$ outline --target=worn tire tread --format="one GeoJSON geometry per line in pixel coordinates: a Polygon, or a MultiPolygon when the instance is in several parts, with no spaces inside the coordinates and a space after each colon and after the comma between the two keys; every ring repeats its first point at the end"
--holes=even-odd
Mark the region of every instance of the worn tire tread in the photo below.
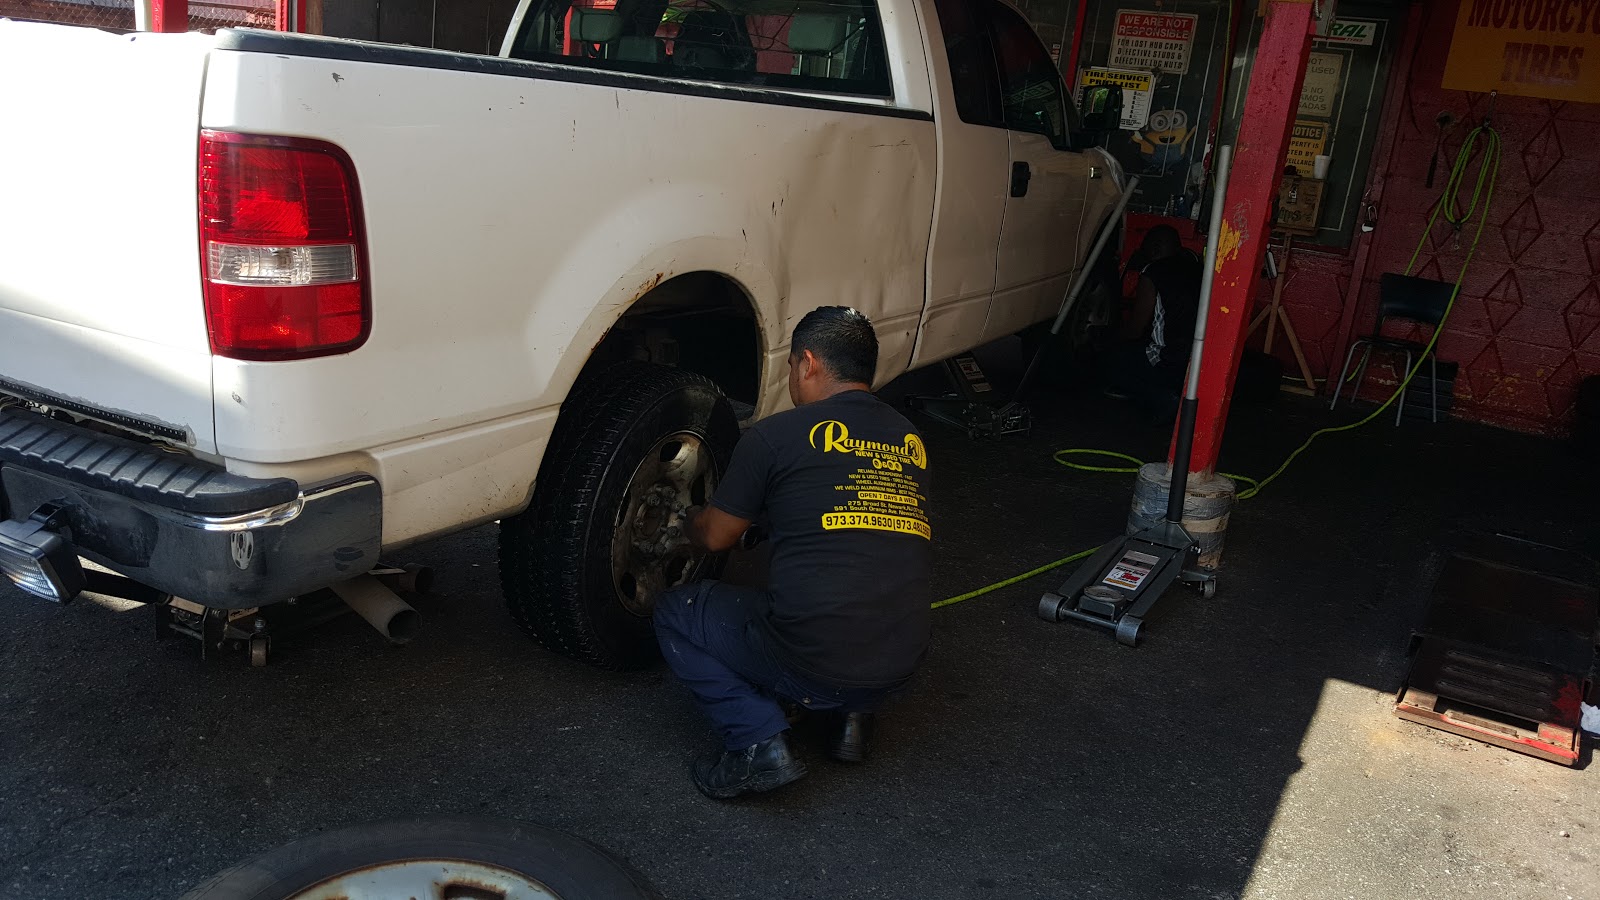
{"type": "Polygon", "coordinates": [[[531,507],[523,514],[501,521],[499,551],[502,588],[513,622],[547,649],[603,669],[618,670],[637,668],[646,661],[617,658],[602,641],[582,602],[584,557],[597,495],[622,440],[643,416],[679,389],[701,387],[722,395],[711,380],[685,370],[639,362],[625,362],[581,381],[564,404],[540,469],[531,507]]]}

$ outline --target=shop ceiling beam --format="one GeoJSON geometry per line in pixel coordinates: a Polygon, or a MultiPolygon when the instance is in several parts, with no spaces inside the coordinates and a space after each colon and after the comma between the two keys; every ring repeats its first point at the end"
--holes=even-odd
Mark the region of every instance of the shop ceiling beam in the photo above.
{"type": "Polygon", "coordinates": [[[1244,109],[1234,146],[1232,172],[1226,192],[1205,348],[1198,384],[1198,406],[1190,470],[1197,473],[1214,473],[1271,227],[1270,217],[1276,201],[1309,56],[1316,19],[1312,0],[1267,0],[1262,32],[1245,91],[1244,109]]]}

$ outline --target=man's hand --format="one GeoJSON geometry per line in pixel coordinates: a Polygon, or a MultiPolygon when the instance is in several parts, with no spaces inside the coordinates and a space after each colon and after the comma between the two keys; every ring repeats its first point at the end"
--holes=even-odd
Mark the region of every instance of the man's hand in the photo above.
{"type": "Polygon", "coordinates": [[[739,544],[741,538],[751,525],[749,520],[736,517],[716,507],[694,507],[686,512],[684,533],[692,545],[703,552],[718,553],[731,549],[739,544]]]}

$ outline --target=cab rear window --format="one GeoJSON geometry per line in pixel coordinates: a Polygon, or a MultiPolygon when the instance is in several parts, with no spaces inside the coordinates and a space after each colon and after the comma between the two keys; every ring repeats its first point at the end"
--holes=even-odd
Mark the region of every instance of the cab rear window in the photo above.
{"type": "Polygon", "coordinates": [[[512,48],[514,58],[678,78],[825,92],[888,97],[892,93],[879,15],[875,2],[825,2],[814,0],[534,0],[525,13],[512,48]]]}

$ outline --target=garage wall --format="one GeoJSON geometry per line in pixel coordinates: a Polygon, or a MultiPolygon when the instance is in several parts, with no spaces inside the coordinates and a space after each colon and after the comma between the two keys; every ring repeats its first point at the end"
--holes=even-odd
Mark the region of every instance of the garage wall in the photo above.
{"type": "MultiPolygon", "coordinates": [[[[1459,416],[1530,432],[1557,433],[1570,421],[1576,384],[1583,376],[1600,374],[1600,121],[1600,105],[1502,96],[1495,105],[1494,123],[1503,138],[1503,158],[1489,222],[1440,345],[1440,358],[1460,363],[1463,374],[1455,382],[1459,416]]],[[[1385,271],[1403,271],[1444,181],[1444,173],[1471,129],[1488,112],[1488,95],[1442,89],[1441,82],[1458,8],[1455,0],[1432,0],[1423,8],[1420,39],[1408,72],[1392,148],[1384,168],[1379,227],[1372,234],[1371,261],[1365,272],[1355,320],[1357,334],[1370,329],[1377,303],[1377,278],[1385,271]],[[1441,110],[1451,111],[1459,123],[1448,136],[1433,190],[1425,187],[1426,170],[1439,133],[1435,121],[1441,110]]],[[[1453,281],[1471,238],[1464,233],[1459,244],[1440,227],[1419,260],[1419,275],[1453,281]]],[[[1309,323],[1335,299],[1305,284],[1294,296],[1309,323]]]]}
{"type": "MultiPolygon", "coordinates": [[[[1503,141],[1499,183],[1481,243],[1439,347],[1441,361],[1458,362],[1454,416],[1530,433],[1558,434],[1570,426],[1576,385],[1583,377],[1600,374],[1600,103],[1561,102],[1506,96],[1496,102],[1494,121],[1503,141]]],[[[1382,273],[1404,271],[1463,140],[1488,110],[1488,96],[1441,88],[1458,6],[1456,0],[1426,0],[1411,11],[1383,104],[1371,112],[1370,124],[1381,131],[1362,195],[1379,213],[1375,230],[1357,234],[1348,251],[1297,249],[1285,275],[1284,299],[1315,377],[1336,378],[1350,340],[1372,330],[1382,273]],[[1447,109],[1459,123],[1447,136],[1433,188],[1424,185],[1438,135],[1436,116],[1447,109]]],[[[1442,223],[1420,256],[1417,274],[1453,282],[1471,240],[1465,232],[1460,245],[1442,223]]],[[[1375,359],[1364,397],[1384,399],[1404,373],[1375,359]]],[[[1155,222],[1169,221],[1197,246],[1203,240],[1185,220],[1130,215],[1127,249],[1155,222]]],[[[1273,349],[1290,374],[1298,369],[1281,337],[1273,349]]],[[[1267,303],[1271,286],[1263,281],[1257,303],[1267,303]]],[[[1263,335],[1259,331],[1250,343],[1259,349],[1263,335]]]]}

